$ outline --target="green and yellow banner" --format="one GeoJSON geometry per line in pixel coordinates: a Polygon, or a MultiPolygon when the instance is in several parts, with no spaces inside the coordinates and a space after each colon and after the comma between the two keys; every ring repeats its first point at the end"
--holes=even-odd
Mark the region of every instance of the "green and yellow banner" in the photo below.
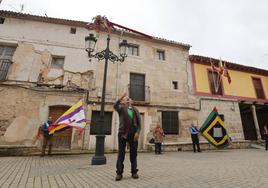
{"type": "Polygon", "coordinates": [[[202,135],[207,139],[209,143],[218,148],[220,148],[228,146],[229,143],[227,131],[224,125],[224,123],[220,116],[219,116],[218,112],[216,108],[214,108],[205,121],[199,130],[202,135]]]}

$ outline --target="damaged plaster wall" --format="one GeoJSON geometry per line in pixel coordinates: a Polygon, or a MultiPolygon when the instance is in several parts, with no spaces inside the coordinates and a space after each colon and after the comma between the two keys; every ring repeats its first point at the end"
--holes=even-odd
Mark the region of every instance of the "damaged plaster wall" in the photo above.
{"type": "MultiPolygon", "coordinates": [[[[66,92],[68,93],[50,92],[48,93],[40,91],[36,91],[28,88],[22,88],[14,86],[0,86],[0,100],[1,106],[6,108],[0,108],[0,145],[33,145],[37,144],[40,148],[40,140],[34,141],[37,134],[38,128],[42,123],[46,121],[49,113],[49,108],[55,106],[71,106],[77,102],[80,98],[84,101],[85,97],[85,93],[76,93],[66,92]]],[[[74,130],[73,135],[71,147],[74,148],[81,148],[82,144],[86,149],[87,143],[82,142],[88,138],[77,133],[79,132],[74,130]]]]}
{"type": "Polygon", "coordinates": [[[74,34],[69,33],[72,26],[26,20],[11,18],[5,18],[5,24],[1,25],[0,30],[0,44],[9,45],[12,41],[12,45],[17,44],[17,48],[14,54],[12,61],[14,62],[11,67],[9,72],[8,79],[12,80],[28,82],[34,82],[41,81],[46,84],[65,85],[69,84],[70,85],[87,89],[92,83],[87,83],[93,76],[93,71],[96,66],[88,61],[87,53],[85,51],[84,39],[88,34],[88,29],[81,27],[76,27],[77,32],[74,34]],[[64,65],[62,69],[55,69],[51,67],[52,56],[57,56],[64,57],[64,65]]]}
{"type": "Polygon", "coordinates": [[[36,93],[31,93],[29,90],[21,88],[16,88],[12,86],[8,87],[4,87],[0,86],[1,94],[0,102],[2,107],[5,107],[0,109],[0,120],[1,118],[0,126],[1,131],[0,132],[0,144],[7,144],[10,142],[20,144],[25,144],[25,140],[29,144],[28,140],[31,140],[36,134],[37,129],[40,123],[39,110],[42,101],[42,97],[36,93]],[[2,124],[1,122],[6,122],[2,124]],[[5,139],[4,134],[6,137],[5,139]]]}
{"type": "Polygon", "coordinates": [[[82,70],[76,67],[81,67],[76,64],[68,66],[68,57],[65,58],[67,62],[65,62],[63,69],[55,69],[51,68],[52,53],[47,49],[40,50],[35,48],[35,45],[28,43],[22,42],[18,42],[18,45],[14,54],[13,59],[13,63],[8,78],[11,80],[30,82],[37,82],[47,84],[64,85],[64,86],[81,88],[86,89],[92,86],[93,71],[91,71],[89,66],[87,70],[82,70]]]}
{"type": "MultiPolygon", "coordinates": [[[[32,21],[23,19],[6,18],[4,24],[0,28],[0,44],[5,45],[17,46],[12,59],[13,64],[11,66],[8,73],[8,79],[5,83],[0,85],[0,100],[1,104],[0,113],[0,144],[31,144],[33,138],[35,137],[37,129],[47,118],[49,111],[49,107],[55,105],[72,105],[80,99],[85,97],[85,91],[80,92],[81,89],[92,89],[93,80],[93,71],[96,66],[88,61],[87,53],[85,52],[84,39],[88,34],[88,30],[84,28],[77,28],[76,34],[70,34],[70,30],[71,26],[32,21]],[[51,61],[54,56],[64,57],[64,66],[60,69],[52,68],[51,61]],[[54,87],[50,90],[50,85],[63,85],[58,90],[54,87]]],[[[83,145],[81,139],[81,135],[77,135],[76,131],[73,131],[73,137],[74,147],[83,145]]],[[[85,143],[83,147],[87,147],[85,143]]]]}

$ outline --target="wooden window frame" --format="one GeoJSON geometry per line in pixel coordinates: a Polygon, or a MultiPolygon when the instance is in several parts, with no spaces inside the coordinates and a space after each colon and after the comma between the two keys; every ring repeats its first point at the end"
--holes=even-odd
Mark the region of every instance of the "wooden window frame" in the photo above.
{"type": "Polygon", "coordinates": [[[70,28],[70,33],[72,34],[76,34],[77,28],[73,27],[70,28]]]}
{"type": "Polygon", "coordinates": [[[224,94],[224,90],[223,83],[222,79],[220,83],[221,87],[220,85],[221,93],[222,94],[215,93],[217,92],[213,93],[214,90],[215,92],[214,88],[214,84],[213,80],[211,80],[213,84],[213,87],[211,86],[210,81],[209,75],[210,73],[214,73],[218,74],[216,72],[210,69],[208,69],[207,72],[208,83],[209,85],[211,95],[218,96],[223,96],[224,94]]]}
{"type": "Polygon", "coordinates": [[[135,56],[140,56],[139,51],[139,45],[133,44],[129,44],[128,49],[128,55],[135,56]],[[137,54],[134,54],[134,49],[137,49],[137,54]],[[131,54],[130,52],[131,50],[131,54]]]}
{"type": "Polygon", "coordinates": [[[266,99],[266,97],[263,85],[262,80],[260,77],[251,76],[253,86],[255,93],[257,99],[266,99]],[[259,80],[260,82],[260,84],[262,91],[263,98],[259,97],[258,98],[258,93],[256,88],[254,84],[254,80],[259,80]]]}
{"type": "Polygon", "coordinates": [[[158,50],[156,51],[158,59],[158,60],[163,61],[167,60],[166,59],[165,51],[163,50],[158,50]]]}

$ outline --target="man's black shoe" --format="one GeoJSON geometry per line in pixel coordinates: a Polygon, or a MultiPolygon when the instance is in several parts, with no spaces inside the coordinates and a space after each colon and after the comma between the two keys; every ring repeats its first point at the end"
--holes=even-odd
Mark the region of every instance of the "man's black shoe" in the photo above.
{"type": "Polygon", "coordinates": [[[117,173],[115,180],[115,181],[119,181],[124,177],[122,175],[118,174],[117,173]]]}
{"type": "Polygon", "coordinates": [[[137,173],[133,173],[135,174],[132,174],[132,178],[134,179],[138,179],[139,177],[137,173]]]}

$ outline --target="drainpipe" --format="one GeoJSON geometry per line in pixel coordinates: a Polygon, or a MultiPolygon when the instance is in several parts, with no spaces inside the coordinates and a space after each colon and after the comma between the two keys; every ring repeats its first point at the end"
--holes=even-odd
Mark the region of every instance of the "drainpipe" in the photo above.
{"type": "Polygon", "coordinates": [[[261,139],[260,131],[258,121],[256,110],[256,109],[255,105],[251,105],[252,115],[253,115],[254,125],[256,130],[257,136],[257,140],[260,141],[261,139]]]}

